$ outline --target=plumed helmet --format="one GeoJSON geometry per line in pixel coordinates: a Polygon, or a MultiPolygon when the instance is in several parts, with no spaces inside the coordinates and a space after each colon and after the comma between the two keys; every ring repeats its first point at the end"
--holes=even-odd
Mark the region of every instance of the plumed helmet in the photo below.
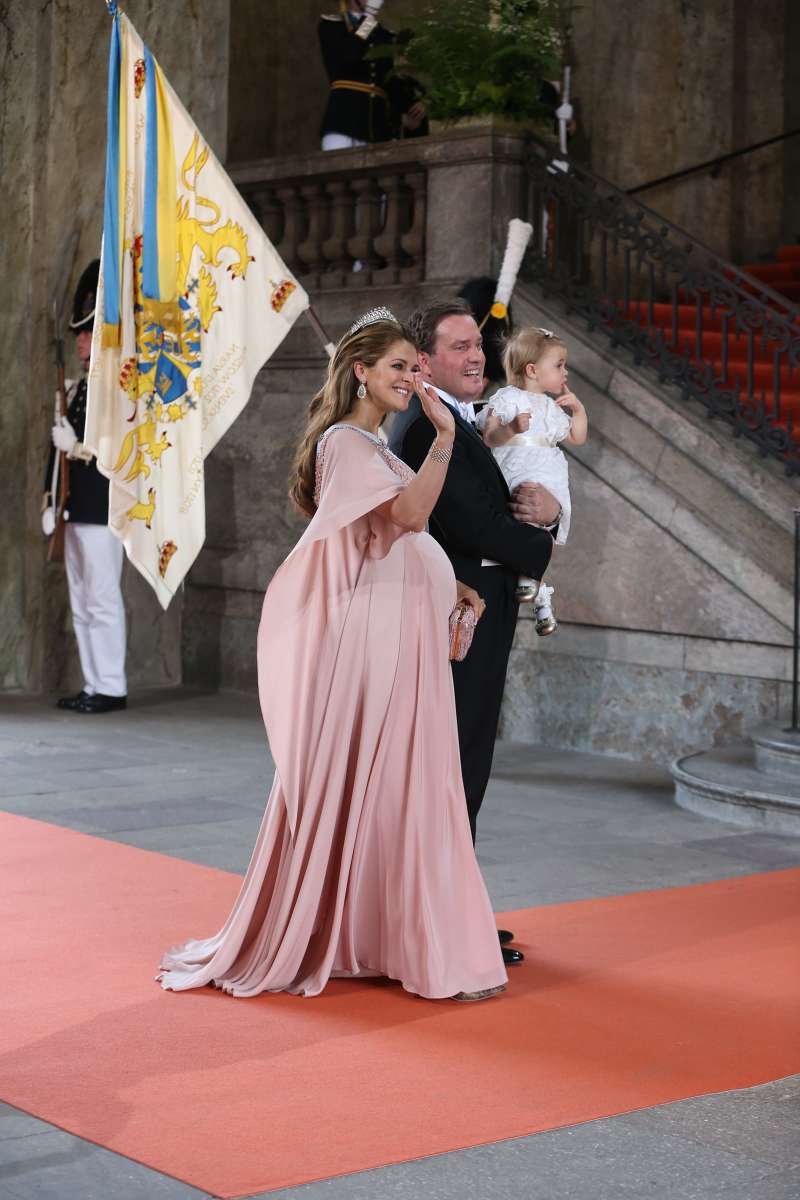
{"type": "Polygon", "coordinates": [[[86,330],[90,332],[93,328],[99,277],[100,259],[95,259],[84,270],[77,285],[74,297],[72,319],[69,324],[69,328],[77,333],[86,330]]]}
{"type": "Polygon", "coordinates": [[[482,330],[484,351],[486,358],[485,375],[494,382],[505,383],[505,373],[502,366],[502,356],[503,340],[512,330],[511,309],[509,305],[506,317],[498,318],[491,314],[497,286],[497,279],[489,277],[476,277],[468,280],[457,294],[470,305],[475,319],[482,330]]]}

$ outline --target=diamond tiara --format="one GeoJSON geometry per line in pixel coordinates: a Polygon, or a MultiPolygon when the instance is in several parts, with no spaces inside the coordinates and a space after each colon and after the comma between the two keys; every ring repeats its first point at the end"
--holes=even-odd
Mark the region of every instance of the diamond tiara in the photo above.
{"type": "Polygon", "coordinates": [[[385,321],[390,321],[394,323],[399,323],[396,317],[387,307],[376,307],[366,312],[355,321],[348,331],[347,337],[358,331],[374,323],[385,321]]]}

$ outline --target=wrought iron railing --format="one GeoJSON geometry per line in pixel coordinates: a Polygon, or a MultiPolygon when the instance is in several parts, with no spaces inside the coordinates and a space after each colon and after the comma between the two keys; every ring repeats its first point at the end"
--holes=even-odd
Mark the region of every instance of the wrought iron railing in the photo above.
{"type": "Polygon", "coordinates": [[[613,345],[630,349],[636,362],[654,367],[661,381],[678,386],[684,399],[693,399],[731,426],[735,435],[749,439],[763,455],[780,459],[788,475],[800,474],[800,309],[776,291],[716,256],[711,250],[645,206],[533,136],[529,139],[527,163],[527,208],[534,231],[522,273],[587,320],[590,328],[605,332],[613,345]]]}

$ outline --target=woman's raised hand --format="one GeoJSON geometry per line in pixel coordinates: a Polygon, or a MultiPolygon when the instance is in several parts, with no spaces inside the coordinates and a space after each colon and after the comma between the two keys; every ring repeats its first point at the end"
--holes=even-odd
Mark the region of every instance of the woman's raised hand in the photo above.
{"type": "Polygon", "coordinates": [[[436,429],[437,436],[453,438],[455,431],[455,424],[452,412],[448,406],[443,402],[434,388],[417,377],[416,389],[424,412],[436,429]]]}

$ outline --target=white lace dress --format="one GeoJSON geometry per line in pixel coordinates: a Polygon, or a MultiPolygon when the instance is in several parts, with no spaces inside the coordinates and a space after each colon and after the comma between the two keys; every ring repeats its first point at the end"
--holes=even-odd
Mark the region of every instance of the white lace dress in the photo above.
{"type": "Polygon", "coordinates": [[[527,392],[512,385],[500,389],[492,396],[476,420],[477,426],[482,432],[489,414],[494,413],[505,426],[520,413],[531,413],[530,427],[526,433],[516,435],[502,447],[493,448],[492,452],[511,490],[524,482],[536,482],[544,486],[561,504],[562,514],[556,539],[557,545],[566,542],[570,527],[571,509],[568,475],[568,461],[558,444],[570,433],[571,423],[568,414],[546,394],[527,392]]]}

